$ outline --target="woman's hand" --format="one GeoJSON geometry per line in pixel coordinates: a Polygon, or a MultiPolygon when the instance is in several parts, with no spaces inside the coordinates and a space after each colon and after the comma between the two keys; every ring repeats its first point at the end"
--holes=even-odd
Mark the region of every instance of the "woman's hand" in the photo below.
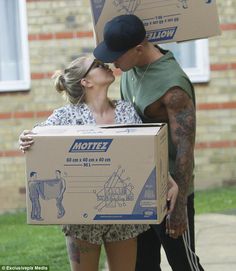
{"type": "Polygon", "coordinates": [[[25,151],[29,150],[29,149],[32,145],[34,143],[33,139],[31,135],[33,134],[31,130],[25,130],[20,134],[19,139],[19,148],[24,154],[25,152],[25,151]]]}
{"type": "Polygon", "coordinates": [[[176,201],[178,194],[178,186],[170,174],[168,176],[168,186],[167,201],[168,211],[167,209],[167,214],[169,214],[173,211],[176,201]]]}

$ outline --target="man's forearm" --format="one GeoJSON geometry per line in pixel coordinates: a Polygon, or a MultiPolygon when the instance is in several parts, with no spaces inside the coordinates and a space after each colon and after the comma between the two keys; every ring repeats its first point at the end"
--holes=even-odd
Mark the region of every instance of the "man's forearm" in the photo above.
{"type": "Polygon", "coordinates": [[[186,204],[187,195],[189,188],[189,184],[191,180],[193,171],[194,155],[195,134],[196,126],[196,115],[195,108],[193,102],[187,94],[180,88],[176,87],[168,91],[162,100],[166,107],[168,115],[169,121],[169,125],[172,141],[176,149],[176,154],[174,170],[174,174],[173,178],[177,183],[179,187],[179,191],[178,200],[179,203],[186,204]]]}
{"type": "Polygon", "coordinates": [[[193,147],[186,143],[182,142],[179,147],[177,153],[175,168],[174,175],[174,180],[177,182],[179,189],[178,199],[179,203],[186,204],[189,188],[190,183],[192,179],[193,173],[193,163],[194,159],[193,154],[193,147]]]}
{"type": "Polygon", "coordinates": [[[174,177],[179,187],[179,195],[178,200],[183,203],[186,203],[189,188],[189,184],[192,179],[194,163],[194,155],[195,133],[196,122],[195,119],[195,110],[191,106],[180,112],[175,115],[176,125],[173,134],[175,138],[177,152],[176,157],[175,166],[174,177]]]}

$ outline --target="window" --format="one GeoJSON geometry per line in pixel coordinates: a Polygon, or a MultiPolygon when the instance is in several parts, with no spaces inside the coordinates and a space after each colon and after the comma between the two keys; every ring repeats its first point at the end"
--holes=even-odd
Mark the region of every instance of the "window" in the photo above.
{"type": "Polygon", "coordinates": [[[26,5],[25,0],[1,0],[0,3],[0,91],[12,91],[25,90],[29,89],[30,85],[29,59],[28,54],[28,37],[27,30],[26,9],[26,5]]]}
{"type": "Polygon", "coordinates": [[[177,43],[161,44],[160,46],[173,52],[177,60],[185,72],[193,83],[201,83],[209,81],[210,75],[209,64],[208,41],[206,38],[201,40],[192,41],[177,43]]]}

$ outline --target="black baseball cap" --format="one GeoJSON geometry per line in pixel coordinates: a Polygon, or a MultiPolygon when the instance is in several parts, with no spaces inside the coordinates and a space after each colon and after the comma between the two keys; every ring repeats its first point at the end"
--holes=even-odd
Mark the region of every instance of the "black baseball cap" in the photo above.
{"type": "Polygon", "coordinates": [[[142,20],[135,15],[122,15],[115,17],[111,20],[106,23],[104,29],[103,37],[104,41],[99,44],[94,50],[94,57],[106,63],[111,63],[128,51],[130,49],[141,43],[146,37],[146,31],[143,24],[142,20]]]}

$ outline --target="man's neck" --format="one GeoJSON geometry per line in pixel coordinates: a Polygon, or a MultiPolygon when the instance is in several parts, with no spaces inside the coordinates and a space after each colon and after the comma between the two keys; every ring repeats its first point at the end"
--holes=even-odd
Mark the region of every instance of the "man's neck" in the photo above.
{"type": "Polygon", "coordinates": [[[151,64],[152,63],[159,59],[163,56],[163,52],[162,54],[158,47],[155,47],[152,43],[148,42],[145,46],[145,48],[144,53],[139,62],[136,66],[140,67],[151,64]]]}

